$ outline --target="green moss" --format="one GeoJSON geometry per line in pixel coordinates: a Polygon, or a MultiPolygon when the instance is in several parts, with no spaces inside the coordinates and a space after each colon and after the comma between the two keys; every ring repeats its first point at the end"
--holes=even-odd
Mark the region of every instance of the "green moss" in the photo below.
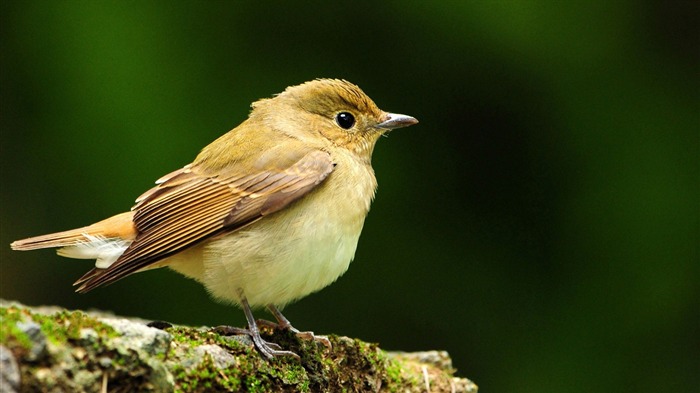
{"type": "MultiPolygon", "coordinates": [[[[70,340],[81,340],[81,331],[88,328],[94,330],[101,339],[106,339],[118,336],[118,333],[111,327],[80,311],[62,311],[57,313],[49,315],[37,314],[31,314],[31,319],[41,326],[41,330],[52,343],[57,344],[63,344],[70,340]]],[[[94,344],[99,348],[101,343],[97,342],[94,344]]]]}
{"type": "MultiPolygon", "coordinates": [[[[269,361],[262,358],[259,353],[250,346],[246,346],[231,338],[220,336],[212,332],[194,331],[188,328],[177,328],[168,331],[174,335],[174,341],[182,344],[195,346],[207,344],[216,344],[233,355],[235,359],[235,364],[225,369],[217,369],[210,356],[206,355],[197,366],[189,369],[180,366],[176,366],[178,370],[174,374],[179,391],[204,391],[208,389],[212,391],[228,391],[243,390],[249,392],[263,392],[283,390],[306,392],[313,391],[307,371],[298,360],[292,357],[280,357],[269,361]],[[205,389],[203,384],[208,385],[205,389]]],[[[294,335],[289,336],[282,332],[279,342],[283,345],[288,345],[299,354],[304,344],[297,341],[294,335]]],[[[266,339],[273,341],[277,338],[276,334],[266,336],[266,339]]]]}
{"type": "Polygon", "coordinates": [[[171,370],[172,373],[175,378],[175,392],[199,392],[222,391],[239,391],[242,383],[238,377],[238,370],[234,367],[226,369],[218,369],[210,356],[206,354],[198,365],[189,370],[178,364],[174,365],[171,370]]]}
{"type": "Polygon", "coordinates": [[[29,309],[11,306],[6,308],[0,307],[0,315],[2,319],[0,325],[1,343],[9,347],[20,364],[24,389],[28,391],[79,391],[86,390],[76,384],[85,383],[93,383],[100,384],[104,374],[108,375],[110,385],[123,387],[128,391],[142,391],[148,389],[150,377],[153,372],[136,351],[115,349],[112,339],[120,335],[110,326],[89,315],[79,311],[63,311],[51,314],[33,313],[29,309]],[[48,350],[30,356],[33,343],[27,335],[18,327],[21,322],[32,322],[37,324],[48,345],[48,350]],[[84,337],[86,328],[95,333],[84,337]],[[56,372],[50,371],[53,367],[60,371],[56,372]],[[82,378],[73,378],[79,374],[82,378]]]}
{"type": "MultiPolygon", "coordinates": [[[[79,311],[64,311],[49,315],[33,313],[26,309],[11,306],[6,308],[0,308],[0,343],[7,345],[11,341],[15,341],[21,348],[30,349],[32,345],[31,339],[18,327],[19,323],[30,321],[38,324],[42,333],[51,344],[61,345],[71,340],[80,340],[81,330],[87,328],[94,330],[101,339],[118,336],[116,331],[111,327],[79,311]]],[[[96,342],[92,345],[98,350],[101,346],[101,342],[96,342]]]]}
{"type": "Polygon", "coordinates": [[[32,348],[32,343],[30,339],[17,325],[20,322],[25,320],[28,314],[15,307],[10,307],[8,308],[0,308],[0,344],[10,347],[19,346],[19,349],[28,350],[32,348]]]}
{"type": "Polygon", "coordinates": [[[35,313],[20,307],[0,308],[0,343],[8,346],[21,364],[22,378],[28,390],[87,391],[98,390],[103,375],[109,375],[109,387],[118,387],[124,391],[148,391],[154,389],[154,383],[166,383],[169,377],[173,378],[175,392],[220,392],[243,391],[251,392],[290,391],[308,392],[325,391],[349,392],[382,390],[391,392],[420,391],[424,388],[423,371],[430,367],[431,385],[436,388],[442,383],[443,391],[449,391],[452,370],[441,370],[398,357],[390,357],[375,344],[338,336],[327,336],[331,343],[331,350],[313,340],[302,340],[289,331],[267,330],[262,332],[263,338],[298,354],[300,359],[288,356],[265,360],[252,346],[236,338],[223,336],[208,330],[178,326],[165,330],[173,337],[168,351],[151,355],[121,346],[122,340],[113,340],[118,334],[114,329],[85,313],[64,311],[48,315],[35,313]],[[38,362],[35,354],[33,360],[26,356],[34,349],[32,340],[18,327],[18,323],[30,321],[38,324],[50,347],[38,362]],[[210,354],[200,355],[196,348],[203,345],[215,345],[231,355],[234,362],[229,367],[219,368],[210,354]],[[80,373],[82,379],[94,384],[89,388],[76,388],[74,376],[80,373]],[[51,379],[37,377],[39,369],[46,371],[52,367],[60,371],[49,373],[51,379]],[[85,329],[90,329],[94,334],[85,334],[85,329]]]}
{"type": "Polygon", "coordinates": [[[178,326],[166,329],[166,331],[172,336],[173,342],[176,342],[192,348],[202,345],[217,345],[226,350],[229,350],[229,352],[244,353],[248,351],[244,346],[234,339],[220,335],[212,331],[187,327],[178,326]]]}
{"type": "Polygon", "coordinates": [[[387,379],[389,380],[390,386],[394,386],[399,384],[401,382],[402,378],[403,371],[401,366],[399,362],[392,360],[387,361],[386,371],[387,379]]]}

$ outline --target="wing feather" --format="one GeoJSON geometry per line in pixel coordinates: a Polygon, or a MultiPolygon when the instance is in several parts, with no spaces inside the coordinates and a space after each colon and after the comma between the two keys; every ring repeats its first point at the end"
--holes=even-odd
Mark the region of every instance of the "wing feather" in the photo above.
{"type": "MultiPolygon", "coordinates": [[[[316,187],[332,172],[334,165],[328,152],[309,148],[300,150],[295,156],[288,150],[276,157],[283,157],[282,163],[274,160],[268,164],[262,163],[257,173],[241,173],[234,167],[223,173],[211,174],[198,165],[190,165],[162,177],[156,186],[139,197],[134,208],[134,222],[139,233],[126,251],[107,269],[93,269],[76,282],[79,292],[85,292],[102,285],[106,285],[145,268],[160,260],[222,232],[237,230],[261,218],[284,208],[316,187]]],[[[267,154],[271,159],[277,155],[267,154]]]]}

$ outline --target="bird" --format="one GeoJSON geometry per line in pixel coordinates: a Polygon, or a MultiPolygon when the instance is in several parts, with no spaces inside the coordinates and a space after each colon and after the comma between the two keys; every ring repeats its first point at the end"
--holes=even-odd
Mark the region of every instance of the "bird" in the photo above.
{"type": "Polygon", "coordinates": [[[331,284],[347,270],[354,256],[365,219],[376,192],[377,182],[371,163],[372,153],[379,138],[394,129],[419,123],[414,117],[383,111],[357,86],[343,79],[315,79],[286,89],[277,95],[254,102],[246,120],[202,149],[193,162],[158,179],[155,186],[139,196],[131,210],[84,227],[15,241],[10,245],[13,250],[56,248],[59,256],[95,260],[95,266],[75,282],[76,292],[83,293],[110,284],[132,274],[165,266],[201,283],[214,299],[243,308],[248,328],[223,327],[220,331],[250,336],[257,350],[266,358],[296,354],[262,338],[251,309],[266,307],[277,320],[276,326],[306,337],[314,333],[297,331],[280,311],[286,305],[331,284]]]}

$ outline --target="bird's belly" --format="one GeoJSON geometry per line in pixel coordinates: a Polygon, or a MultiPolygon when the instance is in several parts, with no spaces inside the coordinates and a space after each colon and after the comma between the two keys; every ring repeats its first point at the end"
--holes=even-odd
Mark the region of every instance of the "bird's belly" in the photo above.
{"type": "Polygon", "coordinates": [[[247,228],[213,239],[204,245],[202,282],[214,297],[227,302],[239,303],[239,287],[243,291],[251,307],[270,304],[281,306],[323,288],[333,282],[346,271],[355,253],[365,214],[340,217],[332,213],[308,215],[309,207],[298,205],[261,220],[247,228]]]}
{"type": "Polygon", "coordinates": [[[338,164],[330,178],[308,195],[282,210],[263,218],[244,228],[212,238],[170,258],[166,263],[170,267],[201,282],[214,297],[225,302],[240,304],[239,290],[243,290],[250,306],[264,306],[270,304],[280,307],[329,285],[347,270],[355,252],[364,221],[376,188],[376,180],[370,165],[357,165],[351,154],[338,154],[334,159],[338,164]],[[351,179],[344,182],[338,179],[351,179]]]}

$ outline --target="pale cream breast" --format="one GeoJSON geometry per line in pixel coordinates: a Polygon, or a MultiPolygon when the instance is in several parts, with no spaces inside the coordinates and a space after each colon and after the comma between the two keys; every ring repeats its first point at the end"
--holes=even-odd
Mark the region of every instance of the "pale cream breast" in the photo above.
{"type": "Polygon", "coordinates": [[[346,271],[354,256],[362,227],[376,188],[376,180],[372,169],[369,165],[359,164],[349,152],[343,150],[334,156],[336,168],[326,181],[300,201],[243,229],[214,238],[194,248],[203,251],[191,253],[185,252],[170,259],[168,263],[170,267],[203,283],[215,298],[239,305],[238,288],[243,290],[251,306],[263,306],[269,304],[281,306],[323,288],[333,282],[346,271]]]}

